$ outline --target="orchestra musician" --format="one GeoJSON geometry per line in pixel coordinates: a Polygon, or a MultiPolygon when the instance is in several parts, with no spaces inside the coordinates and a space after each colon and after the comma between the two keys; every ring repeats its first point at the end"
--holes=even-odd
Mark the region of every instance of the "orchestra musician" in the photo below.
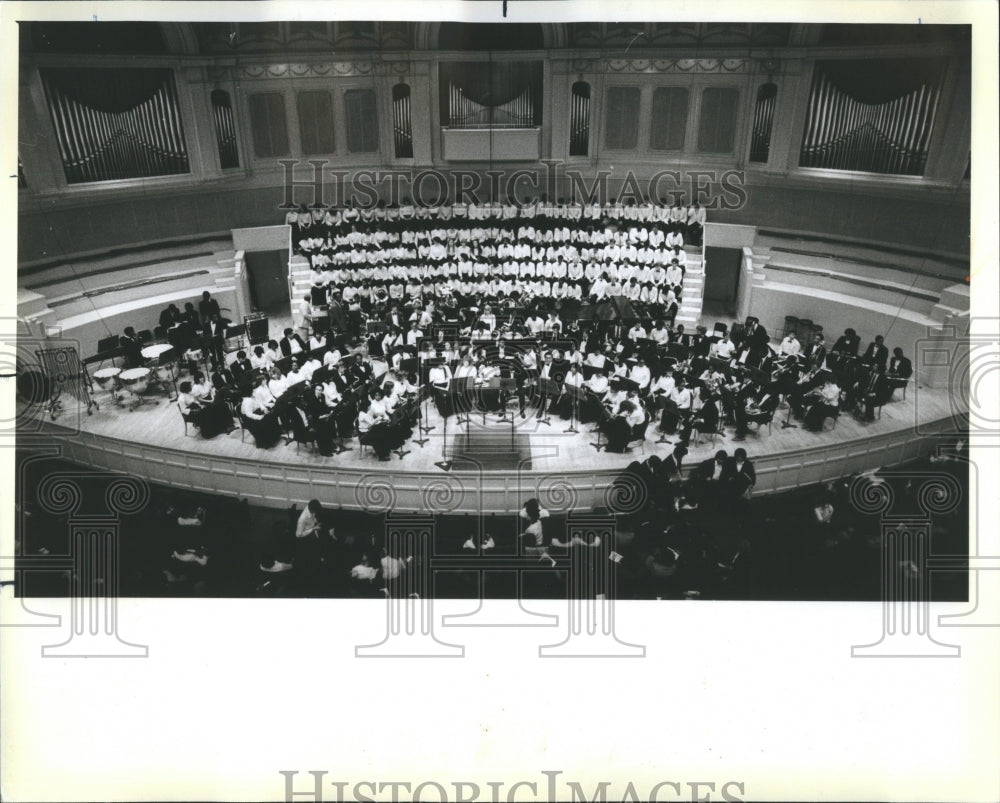
{"type": "MultiPolygon", "coordinates": [[[[431,365],[428,374],[428,381],[433,389],[435,404],[441,417],[446,417],[451,414],[453,405],[449,397],[449,388],[452,377],[451,370],[447,363],[431,365]]],[[[472,376],[474,370],[468,357],[464,357],[455,373],[455,378],[472,376]]]]}
{"type": "Polygon", "coordinates": [[[675,382],[673,368],[669,366],[650,384],[649,395],[655,410],[662,410],[669,400],[672,393],[675,387],[675,382]]]}
{"type": "Polygon", "coordinates": [[[633,400],[626,398],[619,405],[615,414],[600,425],[602,431],[607,438],[606,451],[618,453],[624,452],[634,430],[646,421],[644,409],[633,400]]]}
{"type": "Polygon", "coordinates": [[[234,361],[230,365],[229,370],[237,384],[245,378],[249,378],[255,369],[252,360],[248,358],[245,350],[239,350],[234,361]]]}
{"type": "Polygon", "coordinates": [[[687,443],[690,437],[690,433],[693,429],[700,434],[718,432],[720,419],[719,396],[707,389],[702,399],[702,405],[699,409],[690,419],[679,443],[687,443]]]}
{"type": "Polygon", "coordinates": [[[609,390],[609,381],[607,375],[604,371],[598,371],[582,384],[587,391],[578,412],[578,417],[582,424],[601,420],[603,408],[603,400],[609,390]]]}
{"type": "Polygon", "coordinates": [[[892,393],[895,389],[905,387],[909,379],[912,375],[912,364],[910,360],[904,356],[904,352],[901,348],[897,347],[893,349],[893,356],[889,363],[886,374],[890,389],[889,398],[891,398],[892,393]]]}
{"type": "Polygon", "coordinates": [[[891,388],[884,369],[880,364],[875,363],[868,372],[868,376],[863,380],[859,380],[858,387],[855,395],[857,402],[856,412],[861,423],[868,423],[875,420],[875,408],[882,406],[891,394],[891,388]]]}
{"type": "Polygon", "coordinates": [[[388,415],[381,404],[374,404],[370,398],[359,403],[357,425],[360,443],[371,447],[380,461],[384,462],[390,459],[389,454],[391,450],[388,415]]]}
{"type": "Polygon", "coordinates": [[[805,364],[810,368],[817,366],[821,368],[824,367],[827,353],[824,343],[822,334],[816,333],[813,337],[812,343],[808,344],[803,353],[805,364]]]}
{"type": "Polygon", "coordinates": [[[834,357],[834,364],[830,367],[842,370],[847,361],[857,356],[860,345],[860,338],[854,329],[849,327],[844,332],[837,340],[831,348],[830,353],[831,357],[834,357]]]}
{"type": "Polygon", "coordinates": [[[802,375],[797,381],[794,388],[788,394],[788,401],[797,418],[802,416],[805,397],[823,384],[825,377],[830,373],[815,367],[802,375]]]}
{"type": "Polygon", "coordinates": [[[809,392],[803,399],[805,407],[803,417],[803,423],[805,428],[811,431],[817,432],[821,430],[826,417],[836,417],[839,410],[840,395],[841,391],[832,376],[828,376],[824,383],[819,387],[809,392]]]}
{"type": "Polygon", "coordinates": [[[286,328],[280,341],[279,346],[282,356],[286,357],[306,351],[307,349],[306,345],[302,338],[290,328],[286,328]]]}
{"type": "Polygon", "coordinates": [[[235,400],[239,395],[236,385],[236,378],[231,370],[220,365],[216,365],[210,376],[211,384],[215,392],[223,400],[227,402],[235,400]]]}
{"type": "Polygon", "coordinates": [[[200,384],[196,389],[192,382],[187,380],[179,383],[178,406],[184,415],[191,418],[198,427],[203,438],[210,439],[222,433],[227,433],[233,429],[232,417],[227,404],[223,401],[212,396],[210,387],[205,383],[200,384]]]}
{"type": "MultiPolygon", "coordinates": [[[[560,393],[552,407],[562,419],[569,419],[574,416],[573,404],[574,394],[568,392],[567,387],[578,388],[584,386],[584,377],[576,363],[569,363],[569,369],[564,376],[560,388],[560,393]]],[[[576,415],[582,414],[578,410],[576,415]]]]}
{"type": "Polygon", "coordinates": [[[859,360],[863,363],[880,367],[883,372],[885,371],[888,358],[888,350],[884,345],[884,339],[882,335],[877,335],[872,343],[869,344],[866,350],[859,360]]]}
{"type": "Polygon", "coordinates": [[[740,441],[744,440],[749,430],[747,424],[753,422],[759,425],[768,421],[773,416],[781,397],[770,388],[758,396],[753,394],[747,397],[745,405],[736,405],[734,412],[736,427],[736,433],[734,440],[740,441]]]}
{"type": "Polygon", "coordinates": [[[255,388],[252,393],[255,402],[260,409],[269,410],[275,406],[276,402],[276,398],[270,391],[268,384],[268,379],[266,375],[260,375],[256,380],[255,388]]]}
{"type": "Polygon", "coordinates": [[[660,426],[661,431],[668,434],[676,432],[679,424],[683,426],[691,412],[692,400],[692,394],[683,376],[677,375],[674,380],[675,386],[663,408],[660,426]]]}
{"type": "Polygon", "coordinates": [[[159,325],[165,330],[169,329],[182,322],[182,315],[176,304],[171,303],[161,311],[159,318],[159,325]]]}
{"type": "MultiPolygon", "coordinates": [[[[230,321],[222,318],[217,311],[211,313],[211,317],[206,320],[203,331],[203,348],[208,351],[216,365],[224,365],[224,342],[230,321]]],[[[212,299],[212,304],[217,306],[216,302],[212,299]]]]}
{"type": "Polygon", "coordinates": [[[124,363],[127,368],[134,368],[141,367],[143,363],[143,359],[141,354],[142,348],[142,343],[136,334],[135,330],[132,325],[124,328],[123,336],[119,337],[119,343],[124,353],[124,363]]]}

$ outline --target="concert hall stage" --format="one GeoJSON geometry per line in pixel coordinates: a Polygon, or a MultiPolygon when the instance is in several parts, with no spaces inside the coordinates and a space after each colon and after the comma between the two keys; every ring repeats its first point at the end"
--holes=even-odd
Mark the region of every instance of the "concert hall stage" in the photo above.
{"type": "MultiPolygon", "coordinates": [[[[249,432],[242,443],[240,430],[205,441],[191,427],[186,437],[178,405],[157,394],[133,412],[116,407],[106,391],[95,391],[100,408],[89,415],[69,404],[54,423],[43,408],[25,409],[21,403],[18,421],[18,446],[27,450],[57,445],[65,460],[133,475],[167,485],[240,497],[262,506],[285,507],[318,498],[326,504],[354,509],[477,513],[509,513],[518,510],[526,498],[536,497],[552,512],[605,507],[628,513],[639,505],[634,487],[613,482],[631,461],[670,454],[671,444],[658,443],[655,423],[650,426],[645,443],[621,455],[594,448],[599,438],[590,425],[577,425],[578,433],[567,432],[571,423],[555,416],[544,425],[530,409],[525,420],[514,414],[514,448],[510,448],[511,423],[496,424],[498,415],[476,416],[460,427],[452,417],[445,423],[431,404],[422,405],[430,429],[422,446],[408,440],[405,455],[383,463],[353,440],[353,450],[329,458],[310,453],[309,447],[283,443],[268,450],[257,449],[249,432]]],[[[934,451],[942,436],[957,434],[948,390],[910,386],[905,401],[899,395],[882,409],[881,418],[865,426],[844,413],[832,431],[817,433],[780,426],[787,416],[784,406],[778,409],[771,431],[752,432],[744,442],[733,442],[731,429],[713,442],[692,443],[684,465],[687,470],[721,449],[744,447],[756,467],[758,483],[754,494],[771,493],[907,461],[934,451]]]]}

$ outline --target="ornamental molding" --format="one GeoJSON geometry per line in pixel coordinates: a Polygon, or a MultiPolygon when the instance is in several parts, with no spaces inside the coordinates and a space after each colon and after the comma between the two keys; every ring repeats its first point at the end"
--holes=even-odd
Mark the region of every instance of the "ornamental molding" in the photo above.
{"type": "Polygon", "coordinates": [[[746,58],[707,58],[651,59],[628,59],[608,58],[606,59],[577,59],[572,61],[572,71],[579,72],[642,73],[747,73],[753,69],[754,61],[746,58]]]}
{"type": "Polygon", "coordinates": [[[317,78],[383,76],[398,76],[407,75],[410,71],[409,62],[338,61],[333,62],[263,64],[247,64],[228,67],[210,67],[208,71],[209,79],[214,80],[237,78],[243,80],[260,80],[290,78],[317,78]]]}

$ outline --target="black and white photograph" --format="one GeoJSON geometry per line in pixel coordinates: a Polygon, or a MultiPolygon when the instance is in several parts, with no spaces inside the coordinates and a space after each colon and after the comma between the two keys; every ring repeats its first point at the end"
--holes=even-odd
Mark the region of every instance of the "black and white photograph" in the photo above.
{"type": "Polygon", "coordinates": [[[4,800],[994,800],[997,796],[1000,541],[995,519],[1000,317],[997,312],[997,6],[984,3],[703,4],[492,1],[434,3],[3,3],[6,278],[3,318],[2,677],[4,800]]]}

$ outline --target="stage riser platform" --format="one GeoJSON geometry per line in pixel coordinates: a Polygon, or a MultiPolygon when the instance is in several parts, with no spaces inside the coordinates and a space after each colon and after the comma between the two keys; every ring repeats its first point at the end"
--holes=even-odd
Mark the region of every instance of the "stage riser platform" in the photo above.
{"type": "MultiPolygon", "coordinates": [[[[630,459],[645,460],[643,453],[623,457],[620,467],[601,469],[574,462],[572,470],[505,469],[501,471],[431,470],[408,470],[404,461],[374,464],[371,469],[331,467],[272,460],[264,454],[257,460],[203,454],[67,429],[47,421],[37,423],[35,434],[24,434],[17,445],[24,450],[58,450],[58,456],[78,464],[119,472],[175,487],[248,499],[253,504],[277,508],[305,504],[314,497],[330,506],[377,512],[391,510],[412,512],[505,514],[517,512],[525,500],[534,496],[553,513],[607,507],[623,513],[632,512],[640,505],[633,488],[613,485],[630,459]]],[[[954,419],[944,418],[913,427],[810,448],[753,456],[758,478],[755,496],[836,479],[856,472],[903,463],[935,452],[938,445],[955,440],[954,419]]]]}

